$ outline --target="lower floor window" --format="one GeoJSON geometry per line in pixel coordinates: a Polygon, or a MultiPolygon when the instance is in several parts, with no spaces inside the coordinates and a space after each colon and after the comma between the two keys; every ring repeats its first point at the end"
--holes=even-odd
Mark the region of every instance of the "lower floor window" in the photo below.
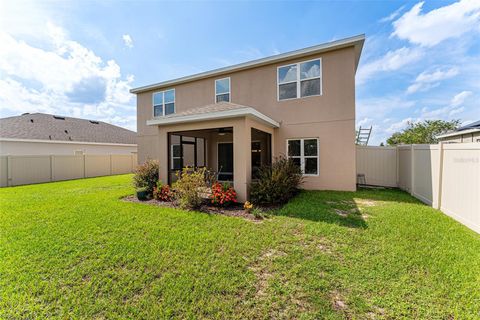
{"type": "Polygon", "coordinates": [[[288,158],[292,160],[296,164],[300,167],[304,175],[318,175],[319,169],[318,152],[319,146],[317,138],[304,138],[300,139],[287,139],[287,152],[288,158]]]}

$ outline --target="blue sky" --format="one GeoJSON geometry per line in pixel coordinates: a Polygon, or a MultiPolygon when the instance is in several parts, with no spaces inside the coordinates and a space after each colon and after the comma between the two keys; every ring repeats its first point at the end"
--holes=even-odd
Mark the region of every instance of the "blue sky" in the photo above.
{"type": "Polygon", "coordinates": [[[127,92],[130,88],[301,48],[362,33],[367,37],[357,76],[357,125],[374,126],[372,144],[378,144],[394,132],[403,128],[407,122],[428,119],[461,119],[465,124],[480,119],[480,0],[464,0],[460,1],[369,1],[275,2],[192,2],[114,1],[40,2],[0,1],[0,115],[7,116],[28,112],[45,112],[100,120],[135,129],[135,97],[127,92]]]}

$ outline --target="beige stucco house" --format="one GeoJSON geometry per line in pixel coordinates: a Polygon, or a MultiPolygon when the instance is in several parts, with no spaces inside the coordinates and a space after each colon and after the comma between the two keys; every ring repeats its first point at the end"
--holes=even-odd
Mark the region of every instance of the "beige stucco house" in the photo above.
{"type": "Polygon", "coordinates": [[[189,76],[132,89],[137,96],[138,160],[142,162],[148,159],[158,159],[160,164],[160,180],[171,183],[175,180],[175,172],[185,166],[205,166],[217,172],[219,180],[232,181],[241,202],[248,198],[248,187],[259,166],[271,163],[276,156],[286,155],[294,160],[303,170],[305,177],[304,189],[356,190],[355,145],[355,76],[365,38],[361,35],[353,37],[189,76]]]}

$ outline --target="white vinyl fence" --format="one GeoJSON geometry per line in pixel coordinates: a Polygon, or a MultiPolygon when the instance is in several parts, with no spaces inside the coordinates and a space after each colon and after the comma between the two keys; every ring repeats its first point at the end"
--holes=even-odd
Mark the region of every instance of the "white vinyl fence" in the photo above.
{"type": "Polygon", "coordinates": [[[357,146],[357,174],[365,174],[366,184],[393,187],[398,187],[408,192],[423,202],[436,208],[472,229],[480,234],[480,143],[460,143],[456,144],[418,145],[406,145],[395,147],[371,147],[357,146]]]}
{"type": "Polygon", "coordinates": [[[136,154],[124,155],[112,154],[110,155],[36,155],[28,156],[24,155],[14,156],[0,156],[0,187],[13,186],[83,178],[131,173],[134,169],[137,163],[137,158],[136,154]]]}

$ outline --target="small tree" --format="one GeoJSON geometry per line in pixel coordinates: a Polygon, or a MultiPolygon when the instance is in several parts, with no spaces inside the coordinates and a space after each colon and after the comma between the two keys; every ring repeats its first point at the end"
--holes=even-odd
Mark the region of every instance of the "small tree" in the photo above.
{"type": "Polygon", "coordinates": [[[181,208],[186,209],[195,209],[199,207],[202,203],[203,199],[200,195],[201,191],[206,187],[205,176],[205,168],[194,170],[193,168],[185,167],[181,173],[177,171],[178,180],[174,183],[173,188],[175,191],[175,196],[178,203],[181,208]]]}
{"type": "Polygon", "coordinates": [[[422,122],[408,122],[407,128],[400,132],[396,132],[389,138],[387,140],[387,145],[408,144],[434,144],[438,142],[436,136],[448,131],[454,130],[460,125],[460,120],[453,120],[449,121],[439,120],[426,120],[422,122]]]}

